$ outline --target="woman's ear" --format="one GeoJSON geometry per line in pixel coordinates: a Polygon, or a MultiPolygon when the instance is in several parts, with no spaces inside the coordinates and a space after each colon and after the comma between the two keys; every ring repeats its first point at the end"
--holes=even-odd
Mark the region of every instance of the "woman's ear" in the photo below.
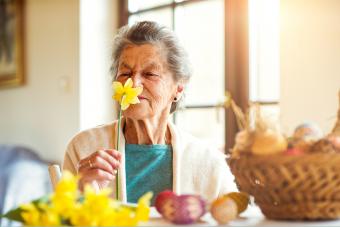
{"type": "Polygon", "coordinates": [[[177,93],[182,93],[184,90],[184,85],[182,84],[178,84],[177,87],[177,93]]]}
{"type": "Polygon", "coordinates": [[[179,101],[181,98],[183,94],[184,90],[184,85],[182,84],[178,84],[177,87],[175,98],[174,100],[177,101],[179,101]]]}

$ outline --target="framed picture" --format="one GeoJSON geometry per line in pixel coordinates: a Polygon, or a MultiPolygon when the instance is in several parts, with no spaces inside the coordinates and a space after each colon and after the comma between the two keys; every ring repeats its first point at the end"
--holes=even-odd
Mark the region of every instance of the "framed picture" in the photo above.
{"type": "Polygon", "coordinates": [[[0,0],[0,88],[12,86],[17,86],[23,84],[24,80],[24,64],[23,59],[24,55],[23,48],[23,14],[24,0],[0,0]]]}

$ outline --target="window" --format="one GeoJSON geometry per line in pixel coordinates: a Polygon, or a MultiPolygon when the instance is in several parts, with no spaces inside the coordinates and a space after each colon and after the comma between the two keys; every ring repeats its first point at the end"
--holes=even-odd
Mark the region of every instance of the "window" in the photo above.
{"type": "Polygon", "coordinates": [[[247,105],[249,99],[263,105],[263,111],[278,121],[279,115],[280,78],[279,71],[279,6],[280,0],[143,0],[121,0],[121,25],[143,20],[150,20],[158,22],[173,29],[188,52],[194,70],[192,79],[187,90],[186,103],[186,108],[175,113],[175,119],[178,126],[198,137],[204,139],[208,139],[227,151],[233,144],[235,134],[237,130],[233,114],[223,108],[223,102],[225,90],[232,92],[234,100],[244,109],[247,105]]]}
{"type": "Polygon", "coordinates": [[[132,24],[137,21],[147,20],[156,21],[161,24],[171,28],[175,31],[184,47],[189,55],[193,70],[193,75],[187,89],[185,101],[185,109],[176,112],[175,119],[177,126],[191,133],[199,138],[213,142],[223,150],[225,141],[224,131],[225,123],[224,109],[219,107],[224,98],[225,89],[224,56],[224,0],[189,0],[185,1],[175,0],[150,0],[146,1],[134,0],[129,0],[124,3],[128,10],[126,23],[132,24]]]}
{"type": "Polygon", "coordinates": [[[273,120],[279,122],[279,115],[280,111],[279,106],[280,89],[279,48],[279,12],[280,0],[249,0],[249,57],[250,67],[249,74],[250,81],[249,85],[250,95],[250,100],[258,103],[263,106],[261,109],[266,116],[273,118],[273,120]]]}

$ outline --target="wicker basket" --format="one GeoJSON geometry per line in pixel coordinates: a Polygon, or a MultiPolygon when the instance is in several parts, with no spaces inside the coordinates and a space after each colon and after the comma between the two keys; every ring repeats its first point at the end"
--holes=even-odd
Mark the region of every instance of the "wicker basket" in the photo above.
{"type": "Polygon", "coordinates": [[[340,218],[340,154],[336,153],[330,154],[314,153],[294,156],[282,154],[261,156],[243,154],[238,158],[233,157],[228,159],[231,170],[235,177],[238,186],[240,190],[248,193],[254,197],[256,202],[266,217],[273,219],[283,219],[298,220],[305,219],[314,220],[335,219],[340,218]]]}

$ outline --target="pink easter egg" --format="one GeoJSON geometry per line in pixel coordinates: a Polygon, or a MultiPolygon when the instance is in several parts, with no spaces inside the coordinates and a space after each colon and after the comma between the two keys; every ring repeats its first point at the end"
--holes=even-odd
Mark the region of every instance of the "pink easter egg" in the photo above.
{"type": "Polygon", "coordinates": [[[206,210],[205,206],[206,206],[205,202],[200,196],[194,195],[182,195],[178,196],[175,196],[165,200],[162,205],[161,212],[162,216],[173,223],[178,224],[191,224],[197,221],[201,217],[205,214],[206,210]]]}

